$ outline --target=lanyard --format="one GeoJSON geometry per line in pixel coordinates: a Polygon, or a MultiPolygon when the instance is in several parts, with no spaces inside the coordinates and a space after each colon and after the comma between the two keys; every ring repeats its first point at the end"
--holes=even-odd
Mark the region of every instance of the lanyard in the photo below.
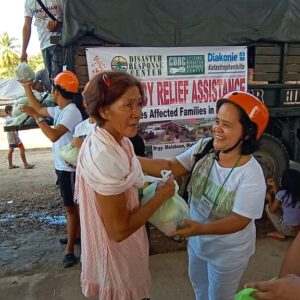
{"type": "MultiPolygon", "coordinates": [[[[213,206],[216,204],[220,193],[224,186],[226,182],[240,161],[242,156],[241,154],[239,157],[232,168],[227,176],[219,189],[216,197],[214,201],[213,202],[213,206]]],[[[203,191],[203,195],[205,195],[205,191],[208,179],[212,169],[214,162],[214,160],[212,160],[212,164],[211,165],[207,176],[204,184],[203,191]]]]}
{"type": "Polygon", "coordinates": [[[56,128],[58,124],[62,117],[64,111],[67,106],[65,107],[61,110],[56,118],[55,117],[54,124],[54,128],[56,128]]]}

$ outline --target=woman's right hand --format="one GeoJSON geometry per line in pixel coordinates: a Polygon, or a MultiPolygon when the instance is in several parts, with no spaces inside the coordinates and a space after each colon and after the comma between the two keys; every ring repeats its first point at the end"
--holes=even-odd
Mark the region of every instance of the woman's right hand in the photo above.
{"type": "Polygon", "coordinates": [[[175,188],[174,177],[173,175],[169,175],[171,176],[164,182],[162,181],[158,182],[157,187],[154,195],[160,198],[164,201],[174,196],[175,194],[175,188]]]}

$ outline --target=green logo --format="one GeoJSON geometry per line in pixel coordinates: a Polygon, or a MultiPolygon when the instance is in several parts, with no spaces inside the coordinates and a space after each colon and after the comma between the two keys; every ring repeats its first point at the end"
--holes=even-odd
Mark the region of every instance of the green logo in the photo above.
{"type": "Polygon", "coordinates": [[[111,69],[113,70],[122,71],[126,72],[128,67],[128,65],[127,61],[124,57],[120,56],[116,56],[112,59],[111,64],[111,69]]]}
{"type": "Polygon", "coordinates": [[[191,75],[204,74],[205,72],[205,59],[204,55],[184,55],[182,56],[167,56],[167,69],[168,75],[172,76],[177,75],[191,75]]]}

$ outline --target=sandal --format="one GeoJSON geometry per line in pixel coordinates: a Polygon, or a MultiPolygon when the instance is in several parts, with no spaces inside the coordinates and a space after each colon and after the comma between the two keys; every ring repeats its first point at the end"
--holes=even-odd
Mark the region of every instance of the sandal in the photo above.
{"type": "Polygon", "coordinates": [[[286,239],[286,237],[280,233],[276,231],[272,232],[270,232],[265,235],[268,237],[270,237],[275,239],[280,240],[282,241],[286,239]]]}
{"type": "Polygon", "coordinates": [[[19,168],[19,166],[13,165],[8,167],[10,168],[8,169],[14,169],[19,168]]]}
{"type": "Polygon", "coordinates": [[[25,167],[23,168],[27,169],[33,169],[35,165],[33,164],[29,164],[25,167]]]}

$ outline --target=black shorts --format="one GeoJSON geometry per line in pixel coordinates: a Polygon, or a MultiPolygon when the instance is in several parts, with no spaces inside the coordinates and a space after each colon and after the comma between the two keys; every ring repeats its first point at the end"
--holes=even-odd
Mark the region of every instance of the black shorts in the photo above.
{"type": "Polygon", "coordinates": [[[64,206],[71,206],[75,205],[74,200],[75,179],[75,172],[71,172],[65,171],[55,170],[59,184],[61,196],[63,199],[64,206]]]}

